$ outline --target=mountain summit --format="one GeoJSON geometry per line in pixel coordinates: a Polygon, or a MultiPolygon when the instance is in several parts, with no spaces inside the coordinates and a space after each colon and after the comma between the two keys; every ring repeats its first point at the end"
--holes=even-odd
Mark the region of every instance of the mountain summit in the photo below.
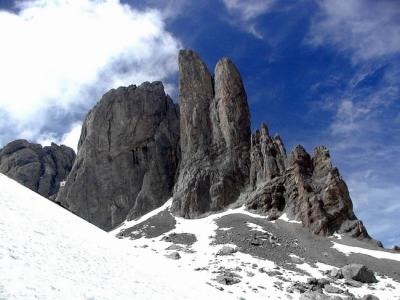
{"type": "Polygon", "coordinates": [[[239,205],[244,205],[250,210],[274,220],[285,214],[318,235],[330,235],[337,232],[372,241],[361,221],[355,216],[347,187],[338,170],[332,165],[329,152],[324,146],[317,147],[311,157],[302,146],[297,146],[287,156],[283,140],[277,135],[271,138],[267,125],[263,124],[255,133],[251,134],[250,114],[245,89],[239,71],[230,59],[224,58],[217,62],[213,75],[209,72],[207,66],[193,50],[180,50],[179,55],[179,106],[174,105],[171,99],[165,93],[162,83],[156,82],[112,90],[104,95],[102,99],[87,115],[83,126],[76,160],[63,188],[58,192],[57,201],[71,211],[103,229],[110,230],[123,222],[140,216],[162,205],[169,197],[173,197],[171,211],[186,218],[197,218],[203,215],[239,205]]]}
{"type": "Polygon", "coordinates": [[[361,221],[355,215],[348,189],[337,168],[333,166],[328,148],[322,146],[316,147],[311,155],[299,144],[288,155],[280,135],[271,136],[266,123],[252,134],[247,96],[239,71],[230,59],[224,58],[217,62],[213,75],[194,50],[182,50],[179,54],[179,106],[165,92],[162,82],[145,83],[111,90],[89,111],[83,124],[76,157],[72,149],[55,145],[44,147],[21,140],[14,141],[0,151],[0,170],[22,184],[63,206],[66,210],[0,174],[0,207],[2,212],[0,222],[0,299],[32,298],[49,299],[155,299],[198,299],[206,297],[226,299],[298,299],[302,300],[375,299],[400,299],[400,254],[393,250],[384,250],[379,242],[372,239],[361,221]]]}

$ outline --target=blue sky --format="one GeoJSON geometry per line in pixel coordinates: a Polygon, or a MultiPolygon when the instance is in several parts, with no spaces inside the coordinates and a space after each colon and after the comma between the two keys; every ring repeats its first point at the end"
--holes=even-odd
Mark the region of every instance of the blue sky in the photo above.
{"type": "Polygon", "coordinates": [[[218,59],[223,56],[231,57],[240,70],[246,87],[254,129],[264,120],[268,123],[271,132],[279,132],[289,151],[295,144],[303,144],[311,153],[314,146],[325,144],[330,148],[333,159],[348,184],[358,217],[363,220],[372,236],[383,241],[386,246],[400,244],[400,235],[397,224],[400,212],[400,2],[396,0],[342,0],[332,1],[316,0],[282,1],[275,0],[157,1],[110,0],[102,1],[76,0],[74,6],[66,1],[41,0],[16,2],[2,0],[0,4],[0,38],[9,46],[0,50],[0,63],[10,66],[0,73],[1,82],[11,83],[8,91],[0,92],[0,145],[20,137],[44,143],[51,141],[75,144],[82,119],[88,110],[107,89],[120,85],[162,79],[172,97],[177,98],[177,86],[176,51],[181,48],[191,48],[197,51],[212,70],[218,59]]]}

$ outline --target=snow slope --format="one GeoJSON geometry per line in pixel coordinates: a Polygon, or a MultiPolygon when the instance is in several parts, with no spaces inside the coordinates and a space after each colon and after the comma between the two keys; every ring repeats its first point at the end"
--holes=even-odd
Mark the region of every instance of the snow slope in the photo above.
{"type": "Polygon", "coordinates": [[[3,175],[0,176],[0,299],[156,299],[233,299],[232,295],[228,296],[206,284],[201,274],[182,269],[173,261],[148,249],[134,248],[129,241],[119,240],[3,175]]]}
{"type": "MultiPolygon", "coordinates": [[[[107,233],[74,215],[59,206],[0,174],[0,299],[83,299],[88,300],[111,299],[242,299],[300,299],[299,292],[290,293],[287,289],[296,281],[305,282],[310,275],[322,279],[324,270],[331,270],[333,266],[320,263],[311,266],[303,258],[297,257],[304,262],[296,266],[305,273],[279,267],[273,261],[252,256],[239,251],[232,255],[224,256],[216,255],[222,245],[214,244],[216,232],[219,228],[216,223],[221,217],[240,213],[260,219],[264,217],[245,212],[243,208],[230,210],[199,219],[189,220],[175,217],[176,224],[173,229],[156,238],[118,239],[114,235],[121,230],[143,222],[169,208],[171,201],[137,220],[126,222],[112,232],[107,233]],[[197,241],[189,246],[182,245],[181,249],[170,250],[172,243],[163,239],[171,233],[180,234],[185,233],[195,234],[197,241]],[[233,285],[223,285],[214,280],[221,270],[232,271],[241,277],[241,281],[233,285]],[[164,256],[177,250],[182,258],[176,261],[164,256]]],[[[400,284],[390,278],[377,275],[379,282],[358,288],[348,287],[348,291],[359,297],[371,292],[381,299],[400,299],[400,284]]],[[[258,225],[247,221],[249,234],[258,233],[271,234],[258,225]]],[[[343,279],[333,284],[339,287],[343,279]]],[[[342,251],[354,250],[341,248],[342,251]]]]}

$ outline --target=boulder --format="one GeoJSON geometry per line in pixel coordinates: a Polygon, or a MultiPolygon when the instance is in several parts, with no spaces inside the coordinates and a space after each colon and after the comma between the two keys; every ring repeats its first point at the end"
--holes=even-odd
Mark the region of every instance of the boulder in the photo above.
{"type": "Polygon", "coordinates": [[[179,114],[175,105],[169,96],[165,94],[163,84],[159,82],[146,82],[138,86],[133,85],[112,90],[105,94],[92,110],[86,116],[79,141],[77,158],[62,190],[56,199],[74,213],[95,225],[105,230],[110,230],[125,220],[130,220],[140,216],[162,205],[171,196],[180,155],[179,146],[179,114]]]}
{"type": "Polygon", "coordinates": [[[217,253],[217,255],[221,256],[230,255],[231,255],[237,252],[237,249],[230,246],[223,246],[217,253]]]}
{"type": "Polygon", "coordinates": [[[355,280],[364,283],[373,283],[378,282],[374,274],[374,272],[369,269],[365,266],[360,264],[351,264],[345,266],[341,268],[341,272],[342,272],[344,278],[350,280],[355,280]]]}
{"type": "Polygon", "coordinates": [[[333,286],[329,284],[328,284],[324,286],[325,291],[328,293],[333,293],[340,294],[345,292],[341,289],[337,287],[333,286]]]}
{"type": "Polygon", "coordinates": [[[168,258],[175,260],[179,260],[181,257],[179,253],[175,251],[173,252],[166,255],[164,255],[168,258]]]}
{"type": "Polygon", "coordinates": [[[49,146],[42,147],[40,144],[31,143],[25,140],[16,140],[6,145],[0,151],[0,172],[15,180],[21,184],[47,198],[54,200],[60,188],[70,171],[75,159],[75,152],[70,148],[64,145],[58,145],[53,143],[49,146]]]}
{"type": "Polygon", "coordinates": [[[219,283],[225,285],[231,285],[239,283],[241,280],[240,281],[240,276],[234,273],[230,272],[226,272],[224,273],[219,275],[214,279],[219,283]]]}

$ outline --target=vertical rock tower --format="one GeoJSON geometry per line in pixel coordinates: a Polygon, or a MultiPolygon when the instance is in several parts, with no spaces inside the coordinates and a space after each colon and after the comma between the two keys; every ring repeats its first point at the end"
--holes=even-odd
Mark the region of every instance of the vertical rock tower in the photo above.
{"type": "Polygon", "coordinates": [[[248,176],[250,168],[250,118],[247,98],[239,71],[229,59],[223,58],[216,65],[213,77],[203,62],[193,50],[182,50],[179,54],[179,93],[181,145],[182,158],[180,163],[179,174],[174,190],[174,201],[172,210],[182,216],[192,218],[200,215],[205,212],[218,210],[235,201],[243,188],[248,182],[248,176]]]}

